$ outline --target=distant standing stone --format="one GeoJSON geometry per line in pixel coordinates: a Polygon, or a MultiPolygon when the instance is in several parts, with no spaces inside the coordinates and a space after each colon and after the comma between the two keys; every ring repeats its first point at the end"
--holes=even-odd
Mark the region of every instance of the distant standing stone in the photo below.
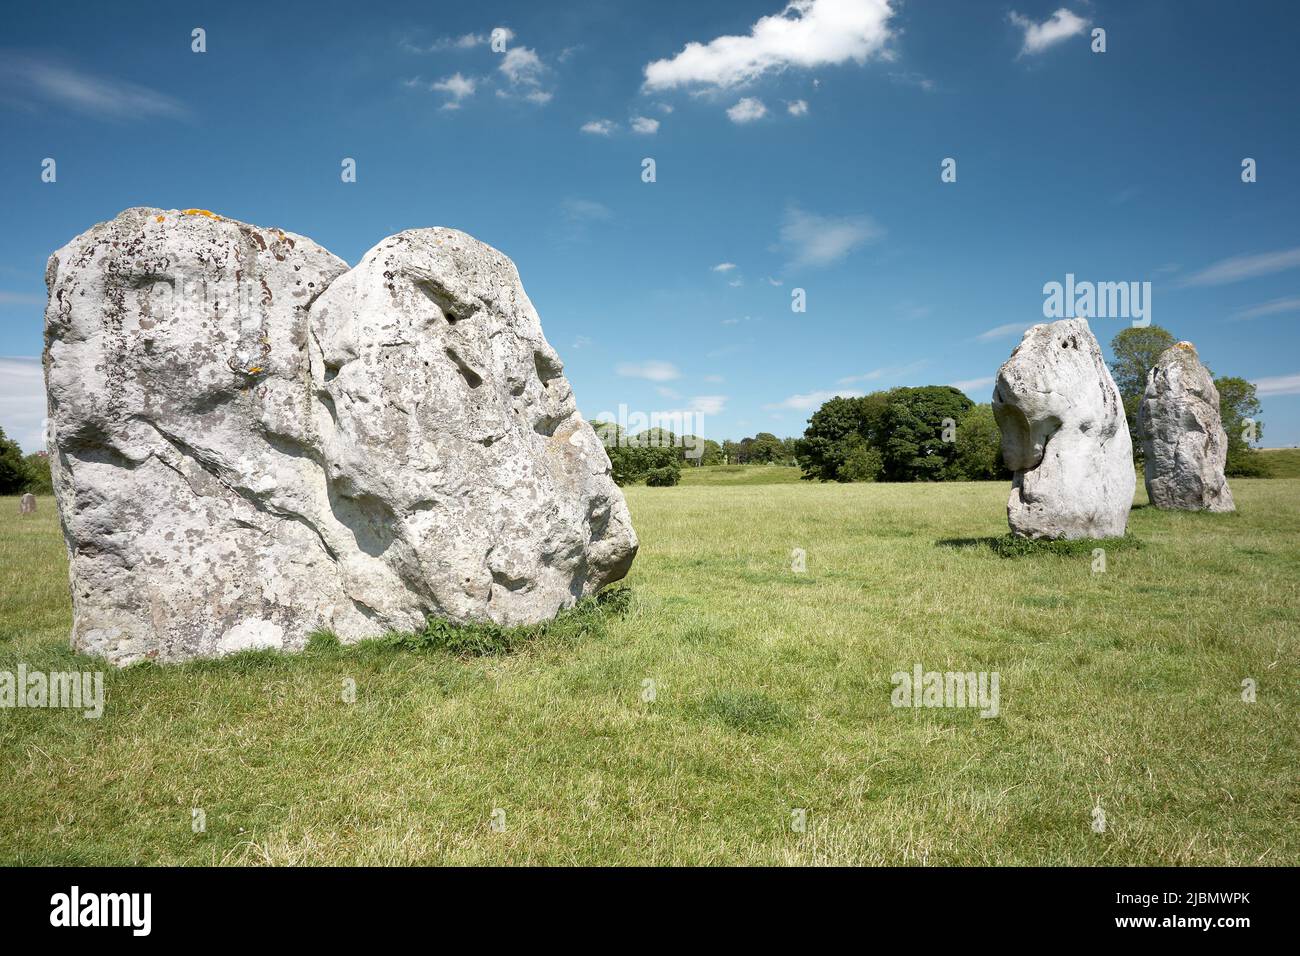
{"type": "Polygon", "coordinates": [[[21,497],[19,505],[19,513],[24,515],[29,514],[34,514],[37,509],[37,504],[35,496],[28,492],[21,497]]]}
{"type": "Polygon", "coordinates": [[[1146,388],[1139,410],[1138,423],[1144,451],[1145,484],[1151,504],[1163,509],[1229,512],[1236,510],[1224,473],[1227,451],[1227,436],[1221,422],[1219,394],[1208,369],[1201,363],[1192,342],[1182,341],[1165,350],[1149,373],[1146,388]]]}

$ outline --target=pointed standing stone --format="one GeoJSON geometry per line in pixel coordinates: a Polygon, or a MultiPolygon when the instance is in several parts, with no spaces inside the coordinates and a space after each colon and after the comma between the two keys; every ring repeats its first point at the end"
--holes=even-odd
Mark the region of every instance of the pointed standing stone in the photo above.
{"type": "Polygon", "coordinates": [[[1235,511],[1234,503],[1224,472],[1228,440],[1220,418],[1219,395],[1212,377],[1200,360],[1193,344],[1184,340],[1165,350],[1148,374],[1147,384],[1139,410],[1138,423],[1143,445],[1146,490],[1151,503],[1158,508],[1184,510],[1235,511]]]}

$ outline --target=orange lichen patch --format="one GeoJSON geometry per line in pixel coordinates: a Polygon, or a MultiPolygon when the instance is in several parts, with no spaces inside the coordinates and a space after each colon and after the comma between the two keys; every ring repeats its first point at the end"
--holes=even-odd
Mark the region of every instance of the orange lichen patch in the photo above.
{"type": "Polygon", "coordinates": [[[1195,351],[1195,346],[1190,341],[1179,341],[1174,347],[1188,351],[1195,351]]]}
{"type": "Polygon", "coordinates": [[[190,209],[182,210],[182,215],[200,215],[222,221],[223,217],[208,210],[194,208],[196,209],[190,209]]]}
{"type": "Polygon", "coordinates": [[[165,220],[165,216],[161,215],[157,216],[155,221],[159,223],[161,223],[165,220]]]}
{"type": "Polygon", "coordinates": [[[265,370],[260,366],[254,366],[248,370],[248,374],[256,374],[260,373],[265,370]]]}

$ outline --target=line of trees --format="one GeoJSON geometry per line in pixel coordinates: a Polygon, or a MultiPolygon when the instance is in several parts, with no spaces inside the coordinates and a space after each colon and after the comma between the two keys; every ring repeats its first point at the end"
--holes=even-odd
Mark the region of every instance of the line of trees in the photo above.
{"type": "Polygon", "coordinates": [[[836,482],[895,481],[991,480],[1011,477],[1001,458],[1000,435],[989,404],[977,405],[952,386],[896,387],[860,397],[835,397],[823,404],[811,417],[803,438],[797,442],[797,459],[805,479],[836,482]]]}
{"type": "Polygon", "coordinates": [[[52,486],[49,460],[45,452],[39,452],[24,456],[19,445],[5,435],[0,427],[0,495],[15,495],[30,492],[36,494],[52,494],[52,486]]]}

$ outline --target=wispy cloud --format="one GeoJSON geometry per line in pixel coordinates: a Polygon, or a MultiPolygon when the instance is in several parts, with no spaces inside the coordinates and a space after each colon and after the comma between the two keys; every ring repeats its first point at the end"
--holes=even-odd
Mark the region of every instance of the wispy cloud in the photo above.
{"type": "Polygon", "coordinates": [[[13,100],[28,107],[57,106],[99,119],[111,121],[130,121],[154,118],[179,119],[189,115],[187,107],[175,98],[141,85],[101,75],[87,73],[62,65],[32,57],[0,54],[0,89],[4,89],[13,100]]]}
{"type": "Polygon", "coordinates": [[[624,362],[617,365],[615,370],[618,375],[623,377],[640,378],[655,382],[670,381],[680,377],[680,371],[670,362],[658,360],[648,360],[639,363],[624,362]]]}
{"type": "Polygon", "coordinates": [[[610,120],[606,119],[598,119],[587,122],[580,127],[580,131],[586,133],[595,135],[608,136],[617,128],[617,124],[610,120]]]}
{"type": "Polygon", "coordinates": [[[893,13],[889,0],[793,0],[778,13],[758,19],[747,36],[723,35],[706,43],[690,42],[675,56],[651,62],[644,68],[646,90],[660,90],[695,85],[725,89],[746,83],[770,72],[777,72],[791,67],[810,68],[853,62],[860,64],[882,53],[891,35],[887,24],[893,13]]]}
{"type": "Polygon", "coordinates": [[[1178,281],[1177,286],[1181,288],[1227,284],[1300,267],[1300,247],[1261,254],[1235,256],[1215,263],[1178,281]]]}
{"type": "Polygon", "coordinates": [[[779,402],[764,405],[763,409],[771,411],[785,410],[802,411],[811,411],[819,407],[831,398],[838,397],[858,397],[862,395],[861,391],[843,389],[814,391],[810,393],[792,395],[779,402]]]}
{"type": "Polygon", "coordinates": [[[981,333],[974,338],[977,342],[990,342],[1021,334],[1034,323],[1015,322],[998,326],[981,333]]]}
{"type": "Polygon", "coordinates": [[[987,388],[993,384],[995,380],[995,376],[987,376],[978,378],[962,380],[949,383],[952,386],[963,392],[967,393],[976,392],[987,388]]]}
{"type": "Polygon", "coordinates": [[[921,73],[915,72],[892,72],[887,75],[891,81],[899,85],[917,87],[926,92],[934,92],[937,88],[935,82],[921,73]]]}
{"type": "Polygon", "coordinates": [[[631,120],[631,128],[633,132],[644,135],[654,135],[659,129],[660,125],[660,121],[652,118],[637,116],[631,120]]]}
{"type": "Polygon", "coordinates": [[[736,264],[729,262],[722,262],[711,267],[711,271],[718,272],[726,272],[736,269],[736,264]]]}
{"type": "Polygon", "coordinates": [[[1300,394],[1300,373],[1290,375],[1260,378],[1253,380],[1258,396],[1262,397],[1300,394]]]}
{"type": "Polygon", "coordinates": [[[408,38],[403,38],[399,44],[403,51],[414,54],[424,54],[460,50],[470,50],[490,42],[493,34],[497,35],[506,45],[515,38],[514,32],[506,27],[498,27],[487,33],[468,33],[457,36],[441,37],[427,44],[421,44],[408,38]]]}
{"type": "Polygon", "coordinates": [[[787,112],[793,116],[802,116],[807,114],[809,110],[807,102],[802,99],[787,102],[787,112]]]}
{"type": "Polygon", "coordinates": [[[1046,20],[1040,23],[1036,23],[1014,11],[1009,14],[1010,21],[1023,31],[1023,45],[1019,55],[1037,55],[1065,40],[1081,33],[1087,28],[1089,21],[1078,16],[1066,8],[1059,8],[1046,20]]]}
{"type": "Polygon", "coordinates": [[[0,290],[0,305],[44,305],[47,301],[45,296],[30,294],[11,292],[0,290]]]}
{"type": "Polygon", "coordinates": [[[599,202],[587,199],[570,197],[565,199],[561,202],[561,209],[566,218],[575,221],[587,222],[608,220],[612,218],[613,212],[609,207],[599,202]]]}
{"type": "Polygon", "coordinates": [[[17,442],[26,453],[42,450],[46,446],[43,430],[46,413],[46,400],[42,364],[40,358],[18,357],[0,357],[0,426],[8,437],[17,442]]]}
{"type": "Polygon", "coordinates": [[[781,244],[791,257],[790,268],[828,266],[842,259],[858,246],[883,236],[886,232],[868,216],[831,217],[812,214],[792,204],[787,208],[780,234],[781,244]]]}
{"type": "MultiPolygon", "coordinates": [[[[1274,315],[1300,311],[1300,297],[1290,297],[1278,299],[1239,311],[1231,316],[1235,320],[1245,320],[1274,315]]],[[[1,298],[4,293],[0,293],[1,298]]]]}
{"type": "Polygon", "coordinates": [[[904,365],[880,367],[859,375],[845,377],[838,380],[836,384],[843,385],[882,381],[892,381],[904,378],[920,370],[928,365],[928,360],[918,360],[904,365]]]}

